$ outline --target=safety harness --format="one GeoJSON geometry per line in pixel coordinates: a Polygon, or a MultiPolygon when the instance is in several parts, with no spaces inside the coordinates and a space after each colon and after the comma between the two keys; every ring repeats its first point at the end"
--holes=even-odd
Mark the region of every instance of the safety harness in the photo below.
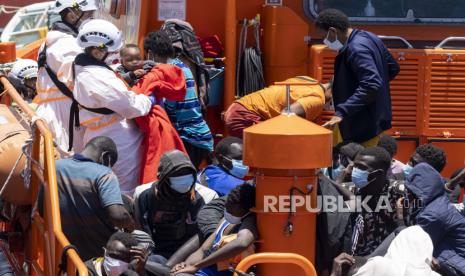
{"type": "MultiPolygon", "coordinates": [[[[51,69],[47,63],[46,58],[46,53],[47,47],[45,44],[43,50],[39,53],[38,58],[38,68],[44,67],[46,71],[52,81],[55,85],[60,91],[64,95],[72,100],[72,104],[70,109],[69,128],[69,146],[68,151],[71,151],[73,147],[73,141],[74,127],[80,127],[79,112],[79,107],[80,107],[92,112],[105,115],[113,114],[115,112],[107,108],[89,108],[82,105],[75,99],[72,91],[62,82],[58,78],[55,72],[51,69]]],[[[81,66],[92,65],[102,66],[109,69],[109,70],[113,71],[110,67],[103,62],[95,59],[81,52],[76,58],[73,64],[73,80],[75,76],[75,66],[76,64],[81,66]]]]}

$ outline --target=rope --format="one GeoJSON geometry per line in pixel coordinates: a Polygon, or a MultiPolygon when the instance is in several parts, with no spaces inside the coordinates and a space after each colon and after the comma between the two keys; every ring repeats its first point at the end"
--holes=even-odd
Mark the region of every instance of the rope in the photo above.
{"type": "Polygon", "coordinates": [[[67,259],[68,261],[67,253],[70,249],[75,250],[77,254],[79,254],[77,249],[74,245],[70,244],[66,246],[63,249],[61,257],[61,262],[59,265],[59,267],[58,276],[61,275],[66,275],[67,265],[67,259]]]}
{"type": "Polygon", "coordinates": [[[262,57],[260,47],[259,30],[260,32],[260,23],[252,19],[251,24],[247,24],[247,20],[244,18],[240,37],[236,81],[236,96],[240,97],[264,88],[265,87],[265,83],[263,71],[262,57]],[[249,26],[253,26],[253,33],[255,44],[253,47],[246,48],[247,37],[248,33],[247,31],[249,26]]]}
{"type": "Polygon", "coordinates": [[[2,196],[6,187],[10,180],[12,176],[14,171],[15,171],[18,164],[23,155],[23,152],[22,152],[16,161],[13,167],[4,183],[1,190],[0,191],[0,196],[2,196]]]}

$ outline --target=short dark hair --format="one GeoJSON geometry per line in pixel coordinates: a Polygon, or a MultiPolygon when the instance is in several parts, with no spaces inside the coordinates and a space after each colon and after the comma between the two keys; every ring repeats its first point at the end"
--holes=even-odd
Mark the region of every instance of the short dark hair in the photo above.
{"type": "Polygon", "coordinates": [[[445,152],[440,148],[429,143],[427,144],[421,145],[417,148],[415,152],[427,163],[439,172],[441,172],[444,168],[447,160],[445,152]]]}
{"type": "Polygon", "coordinates": [[[115,164],[118,158],[118,153],[116,145],[112,139],[108,137],[104,136],[98,136],[93,138],[86,144],[85,149],[90,148],[95,151],[97,151],[98,155],[99,155],[104,152],[107,152],[115,164]]]}
{"type": "Polygon", "coordinates": [[[107,246],[114,241],[118,241],[122,243],[126,248],[130,248],[138,245],[138,243],[135,237],[131,234],[126,232],[118,231],[117,231],[110,237],[108,241],[107,246]]]}
{"type": "Polygon", "coordinates": [[[172,43],[167,33],[163,31],[155,31],[148,34],[144,40],[144,49],[146,52],[150,52],[164,58],[170,58],[174,57],[175,53],[172,43]]]}
{"type": "Polygon", "coordinates": [[[126,44],[121,48],[120,53],[120,55],[124,55],[122,54],[128,49],[136,49],[140,51],[140,49],[138,45],[134,44],[126,44]]]}
{"type": "Polygon", "coordinates": [[[328,31],[330,27],[336,28],[337,29],[343,32],[346,32],[350,26],[350,23],[348,17],[342,11],[335,9],[324,9],[326,10],[321,11],[315,21],[315,25],[316,27],[325,31],[328,31]]]}
{"type": "Polygon", "coordinates": [[[232,137],[227,137],[219,141],[215,148],[215,153],[218,154],[224,155],[226,156],[230,154],[231,149],[231,145],[236,143],[242,145],[243,143],[242,139],[239,139],[241,138],[230,136],[232,137]]]}
{"type": "Polygon", "coordinates": [[[247,210],[254,207],[255,205],[255,187],[247,183],[243,183],[243,184],[237,186],[231,190],[227,197],[225,205],[240,205],[242,209],[247,210]]]}
{"type": "Polygon", "coordinates": [[[384,148],[390,155],[392,159],[396,154],[397,152],[397,143],[396,139],[391,136],[387,135],[383,135],[378,142],[377,146],[384,148]]]}
{"type": "Polygon", "coordinates": [[[364,148],[365,147],[360,144],[353,142],[349,143],[347,143],[347,144],[340,147],[340,154],[345,156],[349,158],[349,159],[353,161],[359,152],[360,153],[364,148]]]}
{"type": "Polygon", "coordinates": [[[358,155],[363,156],[371,156],[375,157],[375,169],[382,169],[386,172],[388,171],[391,165],[391,158],[389,154],[384,148],[378,147],[368,147],[360,151],[358,155]]]}

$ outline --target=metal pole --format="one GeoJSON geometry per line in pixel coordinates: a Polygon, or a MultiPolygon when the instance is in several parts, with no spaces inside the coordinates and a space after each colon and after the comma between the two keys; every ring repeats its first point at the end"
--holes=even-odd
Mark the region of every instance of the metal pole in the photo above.
{"type": "Polygon", "coordinates": [[[288,83],[286,86],[286,98],[287,103],[286,112],[288,115],[291,114],[291,110],[290,105],[291,105],[290,92],[290,86],[288,83]]]}
{"type": "Polygon", "coordinates": [[[227,0],[225,7],[225,68],[225,77],[224,92],[223,105],[225,111],[233,103],[235,99],[236,61],[236,31],[237,26],[236,13],[236,0],[227,0]]]}

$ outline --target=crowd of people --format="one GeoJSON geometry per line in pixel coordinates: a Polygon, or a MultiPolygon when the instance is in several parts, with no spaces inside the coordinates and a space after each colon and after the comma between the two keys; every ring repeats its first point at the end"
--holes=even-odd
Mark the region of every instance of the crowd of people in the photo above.
{"type": "MultiPolygon", "coordinates": [[[[274,85],[238,99],[226,111],[223,118],[229,135],[214,145],[212,133],[203,116],[199,78],[182,45],[165,27],[146,35],[142,51],[137,45],[124,43],[121,31],[110,22],[92,17],[98,6],[94,1],[57,0],[55,10],[62,18],[50,28],[37,60],[18,60],[9,76],[26,101],[37,106],[37,115],[47,122],[53,135],[61,159],[55,161],[63,232],[85,261],[91,275],[106,276],[129,275],[232,275],[231,270],[241,259],[255,251],[254,243],[259,237],[253,208],[256,200],[254,182],[243,160],[243,129],[279,115],[287,106],[284,86],[274,85]]],[[[318,195],[343,197],[344,205],[354,211],[358,200],[366,202],[367,208],[350,212],[319,212],[317,218],[317,240],[315,266],[319,275],[465,275],[465,207],[459,200],[461,188],[465,187],[465,168],[460,168],[447,180],[440,175],[447,161],[443,150],[431,144],[419,145],[406,165],[396,158],[397,140],[386,134],[392,120],[389,83],[401,69],[377,35],[351,27],[347,17],[338,10],[327,9],[320,13],[315,24],[329,48],[338,52],[333,81],[322,85],[306,75],[289,78],[287,82],[308,82],[308,85],[291,86],[290,112],[311,121],[315,121],[329,101],[334,103],[335,115],[323,126],[334,131],[333,165],[318,172],[318,195]],[[380,201],[389,207],[378,210],[380,201]]],[[[38,209],[43,215],[44,193],[39,192],[38,209]]],[[[187,22],[169,21],[185,28],[193,28],[187,22]]]]}

